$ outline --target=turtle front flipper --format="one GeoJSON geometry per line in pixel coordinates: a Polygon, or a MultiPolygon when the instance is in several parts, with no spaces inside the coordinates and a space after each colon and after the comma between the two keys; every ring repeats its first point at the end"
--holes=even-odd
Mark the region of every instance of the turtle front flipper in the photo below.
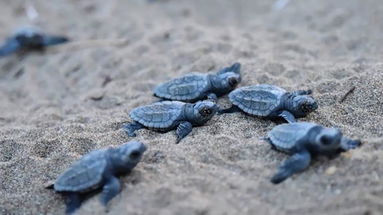
{"type": "Polygon", "coordinates": [[[226,73],[231,72],[239,74],[240,73],[241,65],[241,64],[237,62],[237,63],[232,64],[231,66],[220,69],[217,73],[217,75],[223,74],[226,73]]]}
{"type": "Polygon", "coordinates": [[[130,137],[135,137],[136,135],[135,131],[136,131],[145,127],[146,126],[144,126],[138,122],[136,121],[135,121],[131,123],[124,124],[122,128],[128,135],[130,137]]]}
{"type": "Polygon", "coordinates": [[[114,176],[111,176],[103,187],[102,193],[100,197],[100,199],[101,203],[105,206],[107,206],[108,202],[113,198],[120,192],[121,188],[119,180],[114,176]]]}
{"type": "Polygon", "coordinates": [[[343,136],[341,140],[341,150],[343,151],[347,151],[351,149],[354,149],[360,146],[361,146],[361,141],[359,140],[354,140],[347,138],[343,136]]]}
{"type": "Polygon", "coordinates": [[[314,91],[310,89],[308,90],[298,90],[293,92],[292,94],[297,96],[298,95],[311,95],[313,92],[314,91]]]}
{"type": "Polygon", "coordinates": [[[44,35],[43,37],[42,44],[44,46],[48,46],[55,45],[68,42],[70,40],[66,37],[62,36],[48,36],[44,35]]]}
{"type": "Polygon", "coordinates": [[[293,155],[282,164],[279,168],[277,173],[272,177],[271,182],[275,184],[278,184],[282,182],[286,179],[294,174],[302,171],[308,167],[310,163],[311,159],[311,154],[307,151],[302,151],[293,155]]]}
{"type": "Polygon", "coordinates": [[[11,54],[17,51],[20,47],[20,45],[15,38],[11,38],[6,41],[6,42],[0,49],[0,57],[6,56],[11,54]]]}
{"type": "Polygon", "coordinates": [[[241,69],[241,64],[238,62],[234,63],[230,68],[230,72],[231,71],[235,73],[239,74],[241,69]]]}
{"type": "Polygon", "coordinates": [[[297,121],[294,115],[288,111],[285,110],[283,111],[278,115],[281,117],[285,119],[288,123],[292,123],[297,122],[297,121]]]}
{"type": "Polygon", "coordinates": [[[82,200],[79,193],[71,192],[70,192],[66,194],[66,211],[65,213],[69,215],[72,214],[81,206],[82,200]]]}
{"type": "Polygon", "coordinates": [[[178,125],[176,132],[177,138],[176,144],[177,142],[177,144],[192,131],[192,124],[190,122],[184,121],[182,122],[178,125]]]}

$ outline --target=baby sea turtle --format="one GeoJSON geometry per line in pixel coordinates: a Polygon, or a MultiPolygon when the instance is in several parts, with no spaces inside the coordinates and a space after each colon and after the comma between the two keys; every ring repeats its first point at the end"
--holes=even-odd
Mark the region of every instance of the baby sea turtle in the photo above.
{"type": "Polygon", "coordinates": [[[215,74],[207,74],[195,73],[189,74],[179,78],[173,79],[156,87],[154,95],[163,99],[168,100],[175,100],[187,102],[194,102],[203,99],[207,98],[215,100],[220,96],[230,92],[236,87],[241,80],[240,69],[241,66],[240,63],[235,63],[231,66],[222,69],[215,74]]]}
{"type": "Polygon", "coordinates": [[[8,55],[18,51],[41,50],[48,46],[59,44],[69,41],[67,37],[59,36],[47,35],[43,33],[39,29],[32,27],[24,27],[17,31],[14,35],[7,39],[4,45],[0,49],[0,57],[8,55]]]}
{"type": "Polygon", "coordinates": [[[83,194],[97,189],[102,187],[101,202],[105,207],[108,202],[120,192],[120,183],[117,176],[128,173],[137,165],[146,149],[145,145],[139,142],[132,141],[121,145],[115,148],[110,147],[110,148],[93,151],[85,155],[71,167],[62,174],[50,188],[54,188],[55,191],[64,193],[67,198],[67,206],[66,213],[71,214],[78,208],[80,207],[83,199],[83,194]]]}
{"type": "Polygon", "coordinates": [[[273,147],[274,149],[293,155],[282,164],[276,174],[272,177],[271,182],[275,184],[279,183],[296,173],[302,171],[309,166],[312,156],[317,155],[332,155],[355,148],[361,145],[360,140],[352,140],[343,136],[340,130],[336,128],[327,128],[314,123],[302,122],[295,123],[282,124],[275,127],[268,133],[266,139],[273,147]]]}
{"type": "Polygon", "coordinates": [[[178,101],[163,101],[140,107],[134,109],[130,112],[130,116],[134,121],[123,126],[123,130],[131,137],[136,136],[135,131],[146,127],[153,130],[164,132],[176,129],[177,143],[191,132],[193,126],[200,126],[204,124],[214,116],[218,110],[218,108],[215,102],[208,100],[200,101],[194,103],[186,103],[178,101]]]}
{"type": "Polygon", "coordinates": [[[229,95],[229,99],[233,105],[229,109],[220,110],[218,114],[226,113],[230,113],[242,111],[248,114],[268,118],[272,118],[283,117],[288,122],[296,122],[296,118],[305,116],[318,108],[317,102],[309,95],[313,92],[310,90],[300,90],[290,93],[279,87],[266,84],[262,84],[260,85],[248,86],[239,88],[233,91],[229,95]]]}

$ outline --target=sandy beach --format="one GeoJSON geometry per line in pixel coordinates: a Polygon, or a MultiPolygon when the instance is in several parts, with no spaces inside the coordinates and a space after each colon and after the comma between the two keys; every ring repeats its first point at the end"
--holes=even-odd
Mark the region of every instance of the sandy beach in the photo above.
{"type": "MultiPolygon", "coordinates": [[[[77,214],[182,215],[227,215],[238,214],[293,215],[300,214],[383,215],[383,4],[378,0],[322,0],[292,0],[282,9],[273,6],[274,1],[248,0],[178,0],[80,1],[34,0],[34,5],[40,16],[33,22],[49,33],[68,35],[73,42],[49,48],[44,52],[25,55],[14,55],[0,59],[0,214],[64,214],[65,202],[63,196],[44,187],[83,155],[95,149],[118,145],[131,140],[143,141],[149,148],[143,159],[131,174],[121,178],[122,191],[105,209],[100,205],[97,194],[85,202],[77,214]],[[278,185],[273,185],[269,180],[288,155],[273,150],[262,138],[275,126],[275,122],[238,113],[215,116],[204,126],[196,128],[177,146],[174,131],[163,134],[147,130],[139,130],[136,138],[129,138],[121,128],[122,124],[131,120],[128,114],[131,109],[158,101],[153,95],[153,87],[165,81],[191,72],[212,73],[235,62],[242,63],[242,81],[239,86],[267,83],[277,85],[289,90],[312,89],[319,105],[319,110],[299,120],[319,123],[329,127],[339,127],[347,137],[362,139],[363,146],[332,159],[321,157],[314,160],[308,169],[278,185]],[[353,91],[342,102],[342,97],[353,87],[353,91]]],[[[30,23],[24,13],[25,0],[2,0],[0,27],[0,40],[4,39],[17,28],[30,23]]],[[[222,108],[231,106],[226,95],[217,101],[222,108]]]]}

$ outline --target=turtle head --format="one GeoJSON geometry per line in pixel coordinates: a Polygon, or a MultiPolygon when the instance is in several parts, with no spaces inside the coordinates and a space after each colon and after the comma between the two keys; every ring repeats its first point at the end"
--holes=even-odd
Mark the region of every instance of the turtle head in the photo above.
{"type": "Polygon", "coordinates": [[[209,100],[205,100],[203,101],[199,101],[194,104],[193,109],[193,121],[197,123],[198,124],[203,124],[210,120],[217,112],[218,111],[218,107],[216,103],[213,101],[209,100]]]}
{"type": "Polygon", "coordinates": [[[118,162],[113,164],[123,169],[131,169],[135,167],[141,159],[143,154],[147,149],[147,148],[143,143],[135,141],[130,141],[132,142],[125,143],[118,147],[117,150],[117,156],[113,156],[116,158],[115,161],[118,162]]]}
{"type": "Polygon", "coordinates": [[[213,84],[215,88],[216,88],[224,93],[227,93],[231,91],[236,88],[236,87],[241,81],[241,76],[240,72],[241,64],[239,63],[234,63],[232,66],[221,69],[217,74],[213,84]]]}
{"type": "Polygon", "coordinates": [[[296,117],[302,117],[306,116],[310,113],[314,111],[318,108],[318,105],[316,101],[313,97],[306,95],[298,95],[293,98],[293,112],[296,117]]]}
{"type": "Polygon", "coordinates": [[[341,147],[342,133],[339,129],[335,128],[323,128],[316,137],[315,140],[316,147],[318,147],[318,150],[321,151],[333,151],[338,149],[341,147]]]}

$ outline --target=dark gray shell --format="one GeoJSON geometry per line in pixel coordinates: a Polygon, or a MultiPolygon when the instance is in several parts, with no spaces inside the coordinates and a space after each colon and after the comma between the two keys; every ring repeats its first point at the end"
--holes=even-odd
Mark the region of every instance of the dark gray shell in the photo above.
{"type": "Polygon", "coordinates": [[[32,36],[38,34],[43,34],[41,29],[38,28],[34,26],[25,26],[20,28],[15,31],[14,35],[21,35],[32,36]]]}
{"type": "Polygon", "coordinates": [[[231,102],[245,112],[252,115],[263,116],[267,116],[275,110],[275,108],[280,107],[282,100],[282,96],[288,92],[281,88],[272,85],[262,84],[263,85],[248,86],[239,88],[233,91],[229,94],[229,98],[231,102]]]}
{"type": "Polygon", "coordinates": [[[200,74],[196,73],[194,74],[190,74],[179,78],[173,79],[156,87],[155,90],[155,95],[162,98],[173,100],[181,100],[181,101],[198,99],[206,95],[203,94],[208,90],[210,85],[208,75],[206,74],[200,74]]]}
{"type": "Polygon", "coordinates": [[[267,137],[268,139],[271,143],[273,145],[279,150],[283,151],[288,152],[295,146],[298,141],[303,139],[308,137],[306,136],[311,128],[318,126],[317,124],[304,122],[301,122],[297,123],[288,123],[279,125],[275,127],[268,133],[267,137]]]}
{"type": "Polygon", "coordinates": [[[175,121],[179,119],[183,112],[183,108],[186,103],[175,101],[164,101],[162,102],[157,102],[150,105],[139,107],[134,109],[130,112],[130,116],[133,120],[138,122],[147,127],[152,128],[168,128],[172,126],[175,121]]]}
{"type": "Polygon", "coordinates": [[[96,187],[101,183],[103,178],[103,174],[107,166],[107,161],[105,155],[106,150],[105,149],[94,151],[86,155],[81,159],[75,163],[72,167],[63,173],[56,181],[53,188],[57,191],[76,192],[85,192],[92,189],[96,187]]]}

